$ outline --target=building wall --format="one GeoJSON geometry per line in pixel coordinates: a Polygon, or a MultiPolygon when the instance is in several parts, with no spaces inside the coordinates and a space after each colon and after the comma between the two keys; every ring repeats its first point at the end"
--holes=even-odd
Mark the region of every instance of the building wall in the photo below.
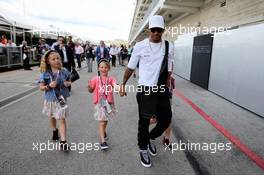
{"type": "Polygon", "coordinates": [[[263,57],[264,53],[263,45],[264,41],[264,24],[259,24],[236,29],[235,29],[230,32],[217,33],[214,37],[211,67],[209,83],[209,90],[214,92],[219,95],[264,117],[264,69],[263,70],[264,61],[263,57]]]}
{"type": "MultiPolygon", "coordinates": [[[[226,0],[226,6],[220,8],[221,0],[212,0],[212,1],[204,5],[199,11],[180,20],[170,25],[169,27],[179,27],[179,25],[184,26],[197,26],[199,22],[201,27],[231,27],[245,25],[249,25],[252,23],[260,22],[264,23],[264,0],[226,0]]],[[[177,35],[172,35],[166,32],[165,38],[169,40],[173,41],[177,39],[177,35]]]]}
{"type": "MultiPolygon", "coordinates": [[[[237,27],[239,28],[215,34],[213,43],[211,69],[210,68],[209,90],[259,115],[264,117],[263,103],[264,83],[263,56],[264,20],[264,0],[226,0],[226,6],[220,7],[221,0],[213,0],[202,7],[200,11],[184,18],[167,27],[179,27],[179,23],[182,26],[194,26],[200,23],[200,27],[237,27]]],[[[177,35],[172,36],[167,32],[165,38],[174,42],[175,44],[175,56],[174,73],[187,79],[189,78],[192,67],[189,63],[193,59],[190,55],[190,48],[193,40],[190,38],[183,40],[186,35],[179,36],[177,35]]]]}
{"type": "Polygon", "coordinates": [[[194,37],[197,35],[191,34],[186,34],[178,37],[178,38],[174,43],[174,69],[173,67],[174,73],[175,73],[179,76],[188,80],[190,80],[191,68],[192,59],[193,47],[193,43],[194,37]]]}

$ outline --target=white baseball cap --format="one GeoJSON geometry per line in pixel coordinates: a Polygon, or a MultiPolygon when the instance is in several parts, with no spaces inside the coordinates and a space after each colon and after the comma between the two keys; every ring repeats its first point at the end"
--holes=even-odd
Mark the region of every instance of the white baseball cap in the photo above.
{"type": "Polygon", "coordinates": [[[158,15],[153,15],[155,16],[151,16],[149,19],[149,29],[157,27],[157,28],[161,28],[164,29],[164,18],[162,16],[158,15]]]}

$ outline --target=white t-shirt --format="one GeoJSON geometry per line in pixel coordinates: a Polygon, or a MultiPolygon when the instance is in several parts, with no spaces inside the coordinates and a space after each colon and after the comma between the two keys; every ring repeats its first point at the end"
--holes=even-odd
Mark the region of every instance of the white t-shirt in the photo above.
{"type": "MultiPolygon", "coordinates": [[[[140,85],[149,86],[153,86],[157,85],[158,80],[163,59],[164,59],[165,51],[165,39],[164,41],[163,39],[161,43],[151,43],[148,38],[138,43],[137,42],[135,46],[134,47],[130,60],[127,66],[127,67],[131,69],[135,69],[139,61],[139,77],[138,84],[140,85]]],[[[168,71],[172,71],[172,68],[174,56],[174,51],[173,44],[169,42],[168,63],[168,71]]]]}
{"type": "Polygon", "coordinates": [[[78,54],[82,54],[84,51],[83,47],[79,45],[80,46],[76,46],[75,49],[75,53],[78,54]]]}
{"type": "Polygon", "coordinates": [[[100,54],[101,52],[100,57],[103,58],[104,56],[104,47],[100,47],[100,54]]]}
{"type": "Polygon", "coordinates": [[[118,53],[118,48],[115,47],[114,49],[113,46],[110,50],[109,54],[112,55],[117,55],[118,53]]]}
{"type": "Polygon", "coordinates": [[[67,53],[66,52],[66,48],[64,47],[62,47],[63,56],[64,56],[63,62],[66,63],[68,62],[67,53]]]}

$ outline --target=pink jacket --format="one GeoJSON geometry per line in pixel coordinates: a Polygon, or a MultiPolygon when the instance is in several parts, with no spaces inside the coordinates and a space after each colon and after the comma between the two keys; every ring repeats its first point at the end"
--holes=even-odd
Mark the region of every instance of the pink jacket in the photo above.
{"type": "MultiPolygon", "coordinates": [[[[100,87],[101,81],[100,83],[100,78],[99,76],[95,76],[87,83],[94,89],[93,94],[93,103],[98,105],[100,97],[100,93],[99,92],[101,88],[100,87]]],[[[107,100],[109,104],[114,104],[114,99],[113,95],[114,85],[116,84],[116,80],[112,77],[102,77],[102,81],[105,85],[107,80],[107,87],[108,91],[107,96],[107,100]]]]}

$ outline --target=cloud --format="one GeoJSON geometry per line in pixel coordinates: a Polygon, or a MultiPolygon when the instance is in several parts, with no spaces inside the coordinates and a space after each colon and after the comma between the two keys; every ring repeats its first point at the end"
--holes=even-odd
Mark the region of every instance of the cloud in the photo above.
{"type": "Polygon", "coordinates": [[[85,1],[81,0],[76,0],[72,1],[68,0],[47,0],[43,1],[37,0],[10,0],[4,1],[0,0],[0,6],[4,9],[10,13],[9,16],[23,21],[18,22],[33,25],[47,26],[52,25],[75,34],[78,36],[91,38],[94,40],[107,39],[127,39],[132,21],[136,0],[98,0],[94,1],[88,0],[85,1]]]}

